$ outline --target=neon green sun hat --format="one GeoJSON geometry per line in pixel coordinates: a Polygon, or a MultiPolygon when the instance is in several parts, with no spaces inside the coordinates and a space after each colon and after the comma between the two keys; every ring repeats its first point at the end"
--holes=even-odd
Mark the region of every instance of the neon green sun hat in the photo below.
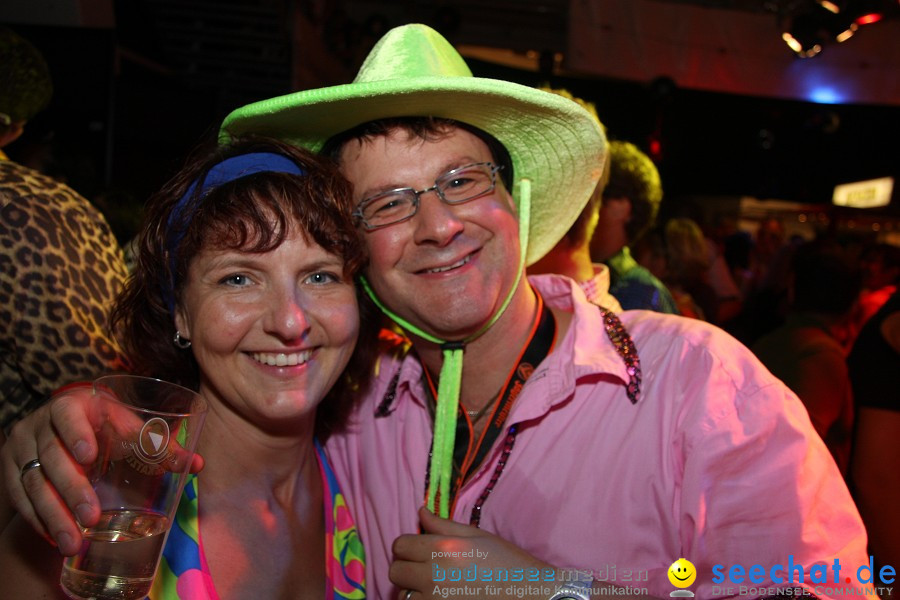
{"type": "Polygon", "coordinates": [[[298,92],[257,102],[235,110],[224,119],[220,135],[223,140],[248,132],[275,137],[317,152],[328,138],[363,123],[388,117],[430,116],[458,120],[491,134],[505,146],[512,160],[515,182],[511,193],[519,203],[522,179],[531,180],[531,217],[525,263],[532,264],[554,247],[574,222],[594,190],[608,156],[605,136],[592,116],[574,102],[554,94],[502,80],[474,77],[461,56],[439,33],[422,24],[410,24],[391,29],[371,50],[353,83],[298,92]]]}

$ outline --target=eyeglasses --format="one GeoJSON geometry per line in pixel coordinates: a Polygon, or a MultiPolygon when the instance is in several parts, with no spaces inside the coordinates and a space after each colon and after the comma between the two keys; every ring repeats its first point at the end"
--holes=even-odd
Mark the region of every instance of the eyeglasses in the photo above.
{"type": "Polygon", "coordinates": [[[367,230],[373,230],[404,221],[415,215],[418,209],[421,195],[434,191],[444,204],[453,205],[460,204],[492,192],[496,183],[496,174],[502,167],[489,162],[469,164],[449,171],[436,178],[434,186],[418,191],[412,188],[398,188],[363,199],[358,205],[353,214],[355,218],[359,219],[367,230]]]}

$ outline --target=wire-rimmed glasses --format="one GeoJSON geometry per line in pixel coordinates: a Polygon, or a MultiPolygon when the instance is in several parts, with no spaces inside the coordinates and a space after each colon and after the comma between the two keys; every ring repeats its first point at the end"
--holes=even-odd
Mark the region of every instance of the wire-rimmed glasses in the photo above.
{"type": "Polygon", "coordinates": [[[449,171],[438,177],[432,187],[417,191],[410,187],[394,189],[371,196],[362,200],[352,215],[359,220],[368,231],[405,221],[415,215],[418,209],[421,195],[434,191],[445,204],[452,205],[460,204],[492,192],[496,184],[496,174],[502,167],[489,162],[480,162],[462,166],[449,171]]]}

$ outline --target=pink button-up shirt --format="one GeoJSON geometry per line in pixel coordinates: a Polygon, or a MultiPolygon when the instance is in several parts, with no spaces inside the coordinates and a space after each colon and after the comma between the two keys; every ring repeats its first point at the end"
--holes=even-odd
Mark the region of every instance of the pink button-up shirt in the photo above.
{"type": "MultiPolygon", "coordinates": [[[[803,565],[808,585],[813,564],[842,565],[839,587],[867,561],[865,529],[833,461],[797,397],[767,371],[743,345],[710,324],[647,311],[625,311],[620,318],[637,346],[644,378],[639,402],[634,405],[626,398],[624,365],[604,331],[600,312],[569,279],[549,275],[529,278],[550,306],[575,313],[569,330],[557,349],[535,369],[508,416],[508,424],[521,423],[517,440],[501,477],[482,508],[481,525],[554,566],[591,570],[596,578],[666,596],[674,590],[666,570],[679,557],[685,557],[697,567],[698,577],[692,588],[699,598],[730,595],[714,588],[741,585],[727,580],[731,565],[741,565],[746,573],[754,564],[765,568],[766,584],[742,583],[756,587],[773,584],[767,579],[774,565],[803,565]],[[726,581],[715,585],[713,567],[720,564],[726,581]]],[[[418,532],[416,511],[423,503],[427,459],[433,431],[422,386],[420,365],[412,354],[398,362],[385,357],[374,388],[363,402],[348,433],[333,437],[327,444],[333,466],[354,513],[367,553],[369,592],[376,598],[396,598],[388,578],[392,542],[398,535],[418,532]],[[376,407],[384,402],[392,377],[400,369],[389,415],[376,418],[376,407]]],[[[459,490],[453,519],[467,523],[472,509],[493,474],[503,441],[502,434],[480,468],[459,490]]]]}

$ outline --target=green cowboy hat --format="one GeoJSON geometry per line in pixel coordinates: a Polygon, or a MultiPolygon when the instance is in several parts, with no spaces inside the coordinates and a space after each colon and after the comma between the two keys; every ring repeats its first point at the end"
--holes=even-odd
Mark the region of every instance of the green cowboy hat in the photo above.
{"type": "Polygon", "coordinates": [[[439,33],[422,24],[410,24],[391,29],[371,50],[353,83],[298,92],[257,102],[235,110],[225,118],[220,134],[222,140],[246,133],[269,135],[317,152],[330,137],[360,124],[381,118],[411,116],[431,116],[458,120],[489,133],[504,145],[511,157],[515,180],[512,193],[518,203],[522,178],[531,181],[531,213],[526,262],[530,265],[548,252],[570,228],[594,190],[607,160],[607,142],[599,125],[589,113],[574,102],[557,95],[506,81],[474,77],[460,55],[439,33]]]}

